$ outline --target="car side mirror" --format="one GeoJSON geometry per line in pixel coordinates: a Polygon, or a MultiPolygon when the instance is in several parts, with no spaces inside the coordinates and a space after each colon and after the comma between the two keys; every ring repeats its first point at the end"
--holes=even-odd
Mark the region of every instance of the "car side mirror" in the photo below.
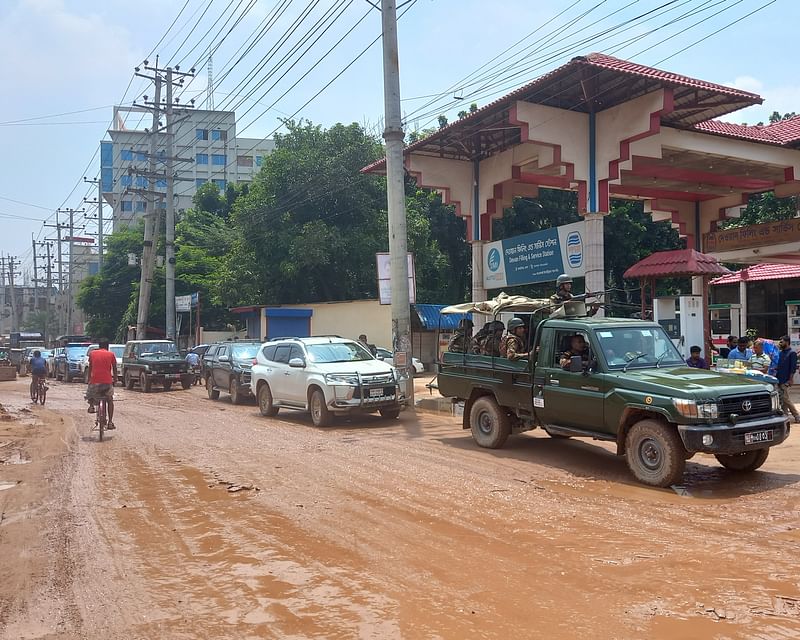
{"type": "Polygon", "coordinates": [[[582,357],[579,355],[573,355],[570,359],[569,371],[575,373],[581,373],[584,369],[582,357]]]}
{"type": "Polygon", "coordinates": [[[220,356],[218,359],[219,362],[229,362],[230,360],[230,358],[226,355],[222,355],[224,356],[220,356]]]}
{"type": "Polygon", "coordinates": [[[288,363],[290,367],[295,368],[305,368],[306,364],[304,360],[305,359],[299,358],[291,358],[288,363]]]}
{"type": "Polygon", "coordinates": [[[376,354],[375,357],[377,359],[382,361],[385,360],[385,356],[384,356],[380,354],[376,354]]]}

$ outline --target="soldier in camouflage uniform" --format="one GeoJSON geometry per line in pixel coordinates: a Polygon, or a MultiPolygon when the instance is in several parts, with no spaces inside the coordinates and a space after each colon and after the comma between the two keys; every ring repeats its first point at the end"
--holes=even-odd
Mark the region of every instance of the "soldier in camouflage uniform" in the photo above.
{"type": "Polygon", "coordinates": [[[448,351],[462,353],[471,352],[472,348],[472,335],[473,323],[469,318],[465,318],[460,321],[455,333],[450,339],[448,346],[448,351]]]}
{"type": "Polygon", "coordinates": [[[498,357],[502,355],[501,350],[504,328],[503,322],[498,320],[491,323],[491,332],[489,336],[482,345],[481,353],[485,355],[498,357]]]}
{"type": "Polygon", "coordinates": [[[573,296],[571,292],[573,280],[568,274],[560,274],[556,281],[557,288],[555,293],[550,298],[551,304],[562,304],[572,298],[573,296]]]}
{"type": "Polygon", "coordinates": [[[508,324],[508,333],[505,337],[505,357],[512,361],[529,358],[529,354],[526,350],[525,329],[525,324],[523,320],[519,318],[512,318],[508,324]]]}

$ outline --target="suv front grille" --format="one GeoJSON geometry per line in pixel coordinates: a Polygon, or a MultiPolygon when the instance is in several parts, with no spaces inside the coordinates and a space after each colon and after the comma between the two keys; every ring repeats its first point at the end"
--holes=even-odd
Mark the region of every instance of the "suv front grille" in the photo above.
{"type": "Polygon", "coordinates": [[[373,386],[390,384],[393,385],[395,381],[392,373],[387,373],[389,374],[362,375],[361,380],[363,385],[373,386]]]}
{"type": "Polygon", "coordinates": [[[765,393],[757,394],[728,397],[721,398],[718,402],[718,411],[720,419],[728,419],[732,414],[736,414],[742,418],[755,417],[765,415],[771,413],[771,399],[769,394],[765,393]],[[749,411],[745,408],[749,402],[749,411]]]}
{"type": "Polygon", "coordinates": [[[248,370],[241,373],[241,379],[242,383],[249,384],[251,380],[251,371],[248,370]]]}

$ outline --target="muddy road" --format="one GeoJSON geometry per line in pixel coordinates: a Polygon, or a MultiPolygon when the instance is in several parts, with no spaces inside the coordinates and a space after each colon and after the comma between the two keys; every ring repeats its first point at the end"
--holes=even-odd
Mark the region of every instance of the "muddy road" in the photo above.
{"type": "Polygon", "coordinates": [[[479,450],[454,418],[407,414],[392,423],[374,417],[316,430],[304,414],[288,412],[262,419],[254,403],[234,407],[227,399],[209,401],[201,388],[146,394],[117,388],[117,429],[101,444],[91,432],[80,384],[52,383],[46,408],[29,406],[25,379],[0,387],[0,638],[377,638],[800,638],[800,447],[796,433],[771,456],[761,472],[735,478],[701,455],[690,462],[683,491],[647,489],[632,483],[624,463],[600,445],[530,434],[511,438],[502,451],[479,450]]]}

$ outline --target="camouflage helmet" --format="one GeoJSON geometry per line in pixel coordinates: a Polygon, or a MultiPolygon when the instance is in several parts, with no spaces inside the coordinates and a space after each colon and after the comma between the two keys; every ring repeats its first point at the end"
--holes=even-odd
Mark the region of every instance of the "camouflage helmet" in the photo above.
{"type": "Polygon", "coordinates": [[[557,277],[556,284],[559,289],[563,284],[570,283],[570,285],[573,281],[572,277],[566,274],[562,274],[557,277]]]}
{"type": "Polygon", "coordinates": [[[511,319],[508,323],[508,328],[509,332],[513,332],[520,327],[524,327],[525,322],[521,319],[516,317],[511,319]]]}

